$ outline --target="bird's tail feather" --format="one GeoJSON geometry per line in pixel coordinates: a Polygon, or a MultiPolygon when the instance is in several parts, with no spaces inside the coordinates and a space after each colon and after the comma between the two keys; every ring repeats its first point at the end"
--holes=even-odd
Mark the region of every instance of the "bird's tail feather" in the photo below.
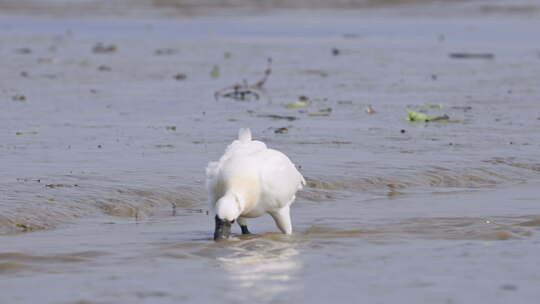
{"type": "Polygon", "coordinates": [[[239,131],[238,136],[238,140],[241,142],[247,142],[252,140],[252,137],[251,132],[249,128],[241,128],[239,131]]]}

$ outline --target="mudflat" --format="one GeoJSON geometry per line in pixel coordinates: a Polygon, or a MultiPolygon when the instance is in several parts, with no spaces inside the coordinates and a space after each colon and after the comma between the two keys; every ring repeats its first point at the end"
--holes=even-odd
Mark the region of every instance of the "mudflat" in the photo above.
{"type": "Polygon", "coordinates": [[[0,104],[0,165],[0,303],[155,303],[190,302],[271,303],[347,301],[433,303],[507,302],[535,303],[540,295],[537,254],[540,213],[538,207],[540,179],[540,116],[538,78],[540,73],[539,8],[535,2],[428,2],[375,4],[363,2],[352,8],[293,9],[289,7],[242,10],[210,6],[208,15],[199,6],[196,17],[165,1],[153,5],[134,6],[136,13],[117,16],[88,8],[89,14],[43,9],[36,15],[24,7],[9,6],[0,19],[0,104]],[[294,235],[280,235],[269,217],[249,221],[251,236],[236,235],[230,242],[214,243],[204,184],[204,169],[208,161],[217,159],[241,127],[250,127],[255,137],[288,154],[309,182],[292,207],[294,235]]]}

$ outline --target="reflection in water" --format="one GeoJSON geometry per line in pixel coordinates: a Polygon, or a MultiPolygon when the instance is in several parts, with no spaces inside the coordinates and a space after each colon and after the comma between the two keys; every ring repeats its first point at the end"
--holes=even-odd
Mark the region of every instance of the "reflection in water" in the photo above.
{"type": "Polygon", "coordinates": [[[246,296],[259,299],[271,300],[280,295],[297,287],[296,283],[293,279],[295,275],[302,266],[301,262],[298,258],[299,252],[296,248],[297,244],[287,239],[287,235],[278,237],[274,234],[267,234],[260,236],[253,236],[246,240],[234,241],[228,246],[232,251],[229,256],[217,258],[227,272],[234,287],[231,294],[232,297],[242,297],[244,300],[246,296]]]}

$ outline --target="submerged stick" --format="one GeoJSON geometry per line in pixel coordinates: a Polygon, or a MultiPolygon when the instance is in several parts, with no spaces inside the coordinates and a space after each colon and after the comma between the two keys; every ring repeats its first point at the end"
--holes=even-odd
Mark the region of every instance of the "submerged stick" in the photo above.
{"type": "Polygon", "coordinates": [[[228,98],[241,101],[249,100],[253,98],[258,101],[263,95],[267,96],[268,95],[264,87],[265,84],[271,74],[272,70],[271,66],[272,62],[272,58],[268,58],[268,63],[263,76],[260,80],[251,85],[245,80],[244,80],[242,84],[236,84],[224,88],[219,90],[214,93],[214,97],[217,101],[220,98],[228,98]]]}
{"type": "Polygon", "coordinates": [[[457,59],[494,59],[494,54],[490,53],[450,53],[449,56],[450,58],[457,59]]]}
{"type": "Polygon", "coordinates": [[[257,82],[254,86],[255,87],[261,89],[264,85],[266,82],[272,71],[272,66],[271,68],[272,62],[272,58],[268,58],[267,61],[267,67],[265,71],[262,79],[257,82]]]}

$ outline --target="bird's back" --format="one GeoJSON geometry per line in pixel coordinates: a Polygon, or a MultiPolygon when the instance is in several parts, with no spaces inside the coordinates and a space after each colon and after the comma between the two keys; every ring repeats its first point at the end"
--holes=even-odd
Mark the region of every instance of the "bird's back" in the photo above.
{"type": "Polygon", "coordinates": [[[263,142],[251,140],[251,134],[248,129],[242,129],[239,133],[239,139],[230,144],[223,155],[218,162],[210,162],[207,168],[207,182],[211,205],[226,191],[227,182],[241,176],[250,179],[257,179],[253,183],[258,185],[260,193],[257,202],[251,202],[250,205],[257,204],[259,205],[250,207],[266,212],[274,209],[278,209],[290,204],[294,200],[295,194],[305,184],[305,180],[287,156],[281,152],[273,149],[268,149],[263,142]]]}

